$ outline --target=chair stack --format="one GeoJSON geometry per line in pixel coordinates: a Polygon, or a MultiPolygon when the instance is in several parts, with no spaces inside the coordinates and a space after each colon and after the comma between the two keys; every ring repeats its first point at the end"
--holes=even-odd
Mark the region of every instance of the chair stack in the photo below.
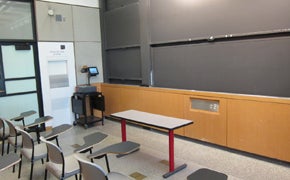
{"type": "Polygon", "coordinates": [[[7,150],[7,154],[8,154],[10,149],[10,145],[12,145],[14,148],[14,153],[17,153],[17,148],[21,146],[22,144],[22,140],[21,133],[17,131],[16,127],[11,121],[7,120],[4,121],[7,123],[7,124],[9,128],[9,135],[7,139],[8,139],[7,150]]]}
{"type": "Polygon", "coordinates": [[[75,155],[75,156],[79,163],[80,168],[80,172],[82,176],[85,180],[93,180],[97,179],[102,180],[127,180],[132,178],[129,178],[129,177],[117,172],[110,172],[106,173],[103,169],[102,167],[97,164],[96,164],[84,159],[80,156],[79,155],[75,155]]]}
{"type": "Polygon", "coordinates": [[[22,158],[24,157],[31,161],[31,165],[30,176],[30,180],[32,180],[34,163],[35,161],[42,160],[42,164],[43,163],[43,159],[47,157],[47,151],[45,143],[35,144],[33,139],[29,133],[23,130],[18,127],[16,127],[16,130],[20,132],[22,136],[22,147],[20,153],[20,158],[21,160],[19,164],[19,171],[18,178],[20,178],[21,174],[22,158]]]}
{"type": "MultiPolygon", "coordinates": [[[[85,180],[89,180],[98,178],[99,179],[116,179],[121,180],[130,178],[120,173],[110,171],[107,155],[110,154],[114,154],[121,155],[128,154],[139,149],[140,145],[129,141],[125,142],[117,143],[107,146],[94,152],[92,152],[93,147],[103,141],[108,135],[98,132],[90,134],[84,137],[84,144],[75,149],[75,153],[69,156],[65,156],[58,142],[58,136],[65,131],[71,129],[72,126],[66,124],[53,128],[51,132],[45,136],[40,138],[41,142],[37,143],[28,132],[21,128],[14,125],[11,121],[0,119],[0,129],[3,135],[8,128],[3,125],[7,124],[9,128],[9,133],[6,132],[6,137],[8,140],[7,155],[2,156],[0,163],[0,172],[19,163],[19,167],[18,178],[21,178],[22,159],[25,158],[31,162],[30,169],[30,174],[29,179],[32,180],[33,178],[34,163],[40,159],[44,165],[44,160],[46,157],[45,168],[45,180],[47,179],[48,172],[59,179],[65,179],[74,176],[78,180],[78,173],[81,179],[83,176],[85,180]],[[103,157],[106,157],[107,173],[97,164],[93,162],[93,159],[99,159],[103,157]],[[11,145],[15,148],[13,153],[9,153],[9,146],[11,145]],[[20,158],[16,153],[21,143],[20,158]],[[83,154],[87,152],[91,152],[88,156],[83,154]],[[56,139],[56,145],[51,141],[56,139]]],[[[4,152],[4,148],[2,146],[2,152],[4,152]]]]}
{"type": "Polygon", "coordinates": [[[52,174],[59,179],[64,179],[68,178],[72,176],[75,176],[76,180],[78,179],[77,175],[78,175],[80,171],[79,166],[77,161],[74,157],[73,155],[68,156],[64,156],[64,155],[61,149],[56,145],[51,142],[47,141],[45,138],[41,137],[40,136],[40,140],[45,143],[47,147],[48,157],[45,167],[45,180],[47,179],[47,173],[48,171],[52,174]]]}

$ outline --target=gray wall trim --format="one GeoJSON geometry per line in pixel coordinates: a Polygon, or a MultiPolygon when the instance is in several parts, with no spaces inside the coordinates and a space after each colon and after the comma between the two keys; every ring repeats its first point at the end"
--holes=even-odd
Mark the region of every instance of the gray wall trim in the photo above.
{"type": "Polygon", "coordinates": [[[149,26],[150,28],[149,15],[150,0],[141,0],[140,3],[140,42],[141,64],[142,84],[142,85],[147,86],[152,85],[150,81],[151,62],[150,57],[150,33],[149,26]]]}

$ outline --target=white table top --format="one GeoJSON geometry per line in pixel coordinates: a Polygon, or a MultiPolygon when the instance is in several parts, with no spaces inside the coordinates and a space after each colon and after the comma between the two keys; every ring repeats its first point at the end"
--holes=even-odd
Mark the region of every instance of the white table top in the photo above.
{"type": "Polygon", "coordinates": [[[125,119],[131,121],[157,127],[169,130],[171,130],[179,128],[193,123],[193,121],[184,119],[170,117],[162,115],[154,114],[140,111],[134,110],[126,110],[128,111],[124,111],[116,113],[111,114],[112,117],[125,119]]]}

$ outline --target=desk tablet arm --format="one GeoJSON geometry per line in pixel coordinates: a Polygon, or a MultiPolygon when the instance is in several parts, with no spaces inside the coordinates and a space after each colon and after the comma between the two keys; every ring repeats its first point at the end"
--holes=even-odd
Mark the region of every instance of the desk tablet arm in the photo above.
{"type": "Polygon", "coordinates": [[[109,162],[107,156],[107,154],[117,154],[117,158],[119,154],[120,155],[126,155],[134,152],[140,149],[140,144],[134,142],[128,141],[125,142],[122,142],[110,145],[88,155],[87,158],[92,160],[93,159],[99,159],[103,157],[105,157],[107,169],[109,173],[110,171],[109,162]]]}
{"type": "Polygon", "coordinates": [[[22,121],[24,127],[25,125],[24,118],[32,115],[36,113],[36,111],[32,110],[28,111],[27,111],[20,113],[20,115],[11,119],[11,121],[22,121]]]}

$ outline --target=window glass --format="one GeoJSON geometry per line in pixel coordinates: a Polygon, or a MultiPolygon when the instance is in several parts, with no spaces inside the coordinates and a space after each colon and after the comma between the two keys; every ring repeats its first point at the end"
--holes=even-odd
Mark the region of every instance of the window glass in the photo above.
{"type": "Polygon", "coordinates": [[[3,62],[4,72],[5,79],[14,78],[33,77],[35,76],[34,63],[33,47],[31,45],[27,45],[26,47],[22,46],[22,48],[18,46],[12,45],[8,45],[10,46],[1,46],[3,62]]]}
{"type": "Polygon", "coordinates": [[[35,79],[28,79],[26,80],[22,80],[6,81],[5,84],[6,90],[6,94],[19,93],[23,92],[36,91],[36,83],[35,79]]]}
{"type": "Polygon", "coordinates": [[[31,11],[31,3],[29,2],[10,1],[8,0],[0,0],[0,39],[20,39],[33,40],[33,33],[31,11]]]}
{"type": "MultiPolygon", "coordinates": [[[[1,97],[0,100],[0,113],[1,117],[8,119],[10,119],[16,117],[20,115],[20,113],[27,111],[32,110],[36,111],[37,113],[24,119],[26,124],[32,123],[35,119],[39,117],[38,110],[38,100],[36,92],[31,94],[27,94],[11,96],[1,97]]],[[[21,125],[21,121],[19,121],[20,126],[21,125]]]]}

